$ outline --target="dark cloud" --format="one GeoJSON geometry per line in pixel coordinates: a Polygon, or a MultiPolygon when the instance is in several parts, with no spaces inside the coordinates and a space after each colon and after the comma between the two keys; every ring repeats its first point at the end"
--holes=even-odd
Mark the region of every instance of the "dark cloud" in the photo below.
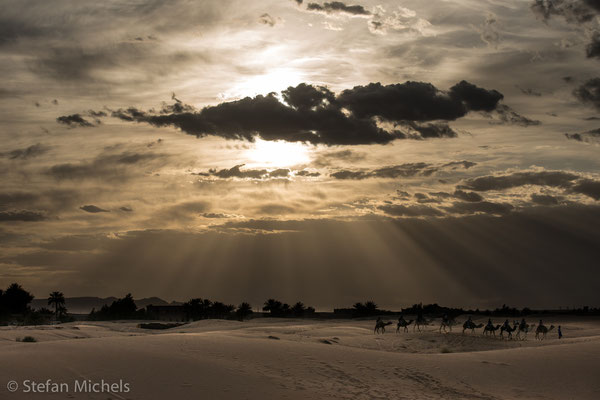
{"type": "Polygon", "coordinates": [[[558,16],[563,18],[569,23],[576,23],[580,24],[589,22],[593,20],[598,12],[599,8],[596,0],[534,0],[531,5],[531,8],[534,13],[545,21],[553,17],[558,16]]]}
{"type": "Polygon", "coordinates": [[[587,81],[581,85],[573,91],[573,95],[584,104],[588,104],[593,106],[600,111],[600,78],[592,78],[587,81]]]}
{"type": "Polygon", "coordinates": [[[476,164],[468,161],[456,161],[438,165],[423,162],[415,163],[407,163],[399,165],[384,167],[372,170],[360,170],[356,171],[350,170],[341,170],[330,174],[331,177],[338,179],[350,179],[359,180],[371,178],[392,178],[420,176],[430,176],[436,172],[445,169],[455,170],[456,168],[461,166],[467,169],[476,164]]]}
{"type": "Polygon", "coordinates": [[[337,1],[332,2],[326,2],[322,4],[314,3],[307,3],[307,10],[311,11],[327,13],[327,14],[340,13],[344,13],[356,16],[368,16],[372,14],[361,5],[346,5],[345,3],[337,1]]]}
{"type": "Polygon", "coordinates": [[[595,32],[592,37],[592,41],[586,46],[586,54],[588,58],[600,58],[600,32],[595,32]]]}
{"type": "Polygon", "coordinates": [[[390,122],[411,121],[454,120],[466,115],[468,111],[492,111],[504,96],[495,90],[486,90],[464,81],[453,86],[447,94],[429,83],[409,81],[401,84],[382,85],[378,83],[372,83],[366,86],[358,86],[340,93],[337,100],[346,108],[359,118],[366,118],[379,117],[390,122]]]}
{"type": "Polygon", "coordinates": [[[204,213],[201,215],[205,218],[214,219],[219,219],[231,217],[229,215],[221,213],[204,213]]]}
{"type": "Polygon", "coordinates": [[[189,110],[167,114],[141,111],[135,108],[115,110],[112,115],[123,120],[143,122],[156,126],[175,126],[187,133],[200,137],[211,135],[232,139],[253,141],[257,137],[266,140],[281,140],[331,145],[382,144],[401,138],[453,137],[457,134],[446,124],[437,120],[454,120],[463,116],[470,111],[493,111],[503,96],[495,90],[485,90],[462,80],[447,93],[439,90],[429,83],[411,82],[383,86],[379,82],[342,91],[337,97],[326,88],[304,84],[288,88],[282,92],[285,103],[281,102],[274,93],[223,103],[194,112],[189,110]],[[379,126],[378,120],[389,122],[393,127],[385,129],[379,126]],[[401,125],[407,126],[414,132],[408,133],[399,129],[401,125]],[[422,124],[428,121],[436,121],[436,124],[422,124]]]}
{"type": "Polygon", "coordinates": [[[213,169],[209,170],[209,174],[223,179],[232,178],[243,178],[260,179],[267,176],[269,172],[265,169],[260,169],[240,170],[245,164],[240,164],[228,169],[215,170],[213,169]]]}
{"type": "Polygon", "coordinates": [[[593,141],[600,140],[600,128],[592,130],[590,130],[585,132],[575,133],[565,133],[565,136],[569,139],[578,141],[583,142],[588,142],[593,141]]]}
{"type": "Polygon", "coordinates": [[[269,175],[271,177],[277,178],[278,177],[287,177],[289,176],[291,171],[288,169],[277,169],[270,172],[269,175]]]}
{"type": "Polygon", "coordinates": [[[443,216],[442,212],[434,208],[428,206],[418,205],[382,205],[377,208],[382,211],[388,215],[392,216],[415,217],[425,216],[436,217],[443,216]]]}
{"type": "Polygon", "coordinates": [[[454,197],[467,202],[478,202],[483,201],[483,197],[477,193],[473,192],[467,192],[459,189],[454,192],[454,197]]]}
{"type": "Polygon", "coordinates": [[[58,123],[64,124],[70,126],[91,127],[95,126],[94,125],[85,119],[79,114],[71,114],[73,115],[61,116],[56,119],[58,123]]]}
{"type": "Polygon", "coordinates": [[[119,210],[126,212],[133,212],[133,209],[129,207],[125,206],[121,206],[123,207],[119,207],[119,210]]]}
{"type": "Polygon", "coordinates": [[[36,222],[48,219],[44,214],[36,211],[24,210],[11,210],[9,211],[0,211],[0,222],[13,222],[17,221],[26,222],[36,222]]]}
{"type": "Polygon", "coordinates": [[[110,212],[109,210],[103,209],[94,205],[83,205],[85,206],[81,206],[80,209],[89,213],[97,213],[110,212]]]}
{"type": "Polygon", "coordinates": [[[550,195],[540,194],[535,193],[531,194],[531,201],[536,204],[541,205],[551,206],[552,205],[558,205],[559,201],[557,197],[550,195]]]}
{"type": "Polygon", "coordinates": [[[485,213],[486,214],[503,215],[511,212],[514,208],[511,204],[505,203],[497,203],[486,201],[481,201],[479,202],[455,202],[452,206],[444,208],[450,213],[465,214],[485,213]]]}
{"type": "Polygon", "coordinates": [[[194,175],[209,177],[211,176],[222,179],[236,178],[245,179],[257,179],[280,178],[285,178],[290,177],[292,173],[299,176],[307,176],[312,177],[321,175],[319,173],[302,170],[300,171],[295,171],[285,168],[274,169],[270,171],[266,169],[241,169],[246,164],[241,164],[233,167],[218,170],[216,169],[210,169],[206,172],[201,172],[191,173],[194,175]]]}
{"type": "Polygon", "coordinates": [[[600,200],[600,181],[589,179],[584,179],[574,184],[570,189],[571,192],[583,194],[588,196],[596,200],[600,200]]]}
{"type": "Polygon", "coordinates": [[[313,172],[306,170],[296,171],[295,175],[299,176],[312,177],[317,177],[321,175],[319,172],[313,172]]]}
{"type": "Polygon", "coordinates": [[[468,179],[458,188],[466,188],[472,190],[479,191],[502,190],[527,185],[535,185],[555,187],[562,187],[566,188],[571,186],[574,181],[580,178],[580,176],[572,173],[560,171],[541,171],[537,172],[518,172],[506,175],[492,176],[484,176],[468,179]]]}
{"type": "Polygon", "coordinates": [[[0,153],[0,156],[15,160],[16,159],[23,159],[21,160],[32,158],[46,153],[50,148],[39,143],[20,149],[16,149],[8,152],[0,153]]]}

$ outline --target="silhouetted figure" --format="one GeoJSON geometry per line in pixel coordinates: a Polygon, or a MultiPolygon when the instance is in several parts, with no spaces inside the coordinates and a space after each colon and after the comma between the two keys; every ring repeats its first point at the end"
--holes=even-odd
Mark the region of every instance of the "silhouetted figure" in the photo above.
{"type": "Polygon", "coordinates": [[[383,322],[383,321],[380,316],[379,318],[378,316],[374,330],[374,333],[378,333],[381,331],[382,334],[386,333],[385,332],[385,326],[391,325],[392,323],[391,321],[387,322],[383,322]]]}
{"type": "Polygon", "coordinates": [[[558,338],[561,339],[562,339],[563,335],[562,334],[561,326],[559,324],[558,329],[558,338]]]}
{"type": "Polygon", "coordinates": [[[452,325],[454,321],[452,318],[451,320],[447,314],[444,314],[441,322],[439,331],[440,331],[441,334],[442,328],[447,334],[447,330],[452,330],[452,325]]]}
{"type": "Polygon", "coordinates": [[[477,325],[472,321],[472,317],[470,315],[463,325],[463,335],[467,329],[470,329],[472,334],[476,328],[480,328],[483,327],[483,324],[481,323],[477,325]]]}
{"type": "Polygon", "coordinates": [[[401,327],[404,328],[404,332],[408,332],[408,326],[414,321],[412,320],[406,321],[403,317],[402,313],[398,319],[397,328],[396,332],[400,332],[399,331],[401,327]]]}
{"type": "Polygon", "coordinates": [[[553,329],[555,325],[551,325],[549,329],[547,327],[543,325],[542,320],[540,320],[540,323],[536,329],[536,339],[542,340],[546,338],[547,333],[553,329]]]}

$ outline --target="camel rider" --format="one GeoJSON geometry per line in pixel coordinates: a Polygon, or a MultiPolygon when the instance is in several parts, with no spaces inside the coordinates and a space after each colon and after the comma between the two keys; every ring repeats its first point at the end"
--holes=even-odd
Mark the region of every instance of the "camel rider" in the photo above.
{"type": "Polygon", "coordinates": [[[447,324],[448,324],[449,320],[448,315],[446,314],[444,314],[442,318],[442,323],[447,324]]]}
{"type": "Polygon", "coordinates": [[[506,319],[503,325],[503,327],[504,329],[509,328],[510,324],[508,319],[506,319]]]}
{"type": "Polygon", "coordinates": [[[493,326],[493,324],[491,318],[488,318],[488,321],[486,327],[488,327],[492,328],[493,326]]]}
{"type": "Polygon", "coordinates": [[[520,323],[519,328],[521,330],[525,330],[527,326],[526,322],[524,318],[523,317],[520,323]]]}
{"type": "Polygon", "coordinates": [[[402,314],[401,313],[398,319],[398,323],[403,324],[401,323],[405,323],[405,319],[404,319],[402,314]]]}

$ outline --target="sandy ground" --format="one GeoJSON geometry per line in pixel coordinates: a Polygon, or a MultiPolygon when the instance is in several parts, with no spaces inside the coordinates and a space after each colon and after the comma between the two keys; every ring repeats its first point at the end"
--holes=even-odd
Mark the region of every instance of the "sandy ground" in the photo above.
{"type": "Polygon", "coordinates": [[[546,324],[561,324],[565,338],[558,340],[554,329],[544,341],[535,340],[533,335],[522,341],[483,337],[479,328],[475,334],[463,334],[458,326],[449,334],[439,333],[437,321],[422,332],[397,333],[391,325],[383,335],[373,335],[374,321],[338,320],[326,321],[259,319],[243,322],[213,320],[196,322],[166,331],[140,330],[134,322],[69,323],[56,326],[22,327],[0,327],[0,399],[267,399],[600,399],[600,318],[543,317],[546,324]],[[116,393],[81,391],[81,382],[100,383],[122,383],[116,393]],[[39,393],[43,390],[52,390],[55,383],[64,383],[61,393],[39,393]],[[15,339],[33,335],[39,342],[23,344],[15,339]],[[9,392],[6,386],[13,379],[19,386],[15,393],[9,392]],[[33,381],[44,384],[49,380],[34,393],[33,381]],[[80,384],[80,392],[75,392],[75,380],[80,384]]]}

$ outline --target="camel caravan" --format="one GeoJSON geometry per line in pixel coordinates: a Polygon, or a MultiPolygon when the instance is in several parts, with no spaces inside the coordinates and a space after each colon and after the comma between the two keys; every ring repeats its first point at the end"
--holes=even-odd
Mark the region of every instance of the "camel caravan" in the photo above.
{"type": "MultiPolygon", "coordinates": [[[[474,335],[476,329],[483,328],[482,335],[488,337],[497,337],[496,333],[499,329],[499,336],[503,339],[509,339],[526,340],[529,332],[535,331],[535,338],[539,340],[546,339],[548,333],[554,329],[554,325],[545,326],[541,319],[536,328],[535,324],[529,325],[524,318],[520,321],[514,321],[512,325],[507,318],[501,326],[500,324],[494,325],[490,317],[485,325],[483,323],[475,324],[471,317],[469,317],[463,324],[462,334],[469,332],[474,335]]],[[[425,326],[430,325],[433,320],[427,320],[423,315],[419,313],[415,320],[411,319],[407,321],[401,314],[398,319],[396,333],[399,333],[401,329],[405,332],[409,331],[408,327],[413,324],[413,332],[417,331],[421,332],[425,326]]],[[[454,318],[444,315],[441,320],[439,328],[439,332],[448,333],[452,331],[452,327],[458,324],[454,318]]],[[[394,324],[390,321],[383,321],[380,316],[375,323],[374,334],[385,334],[385,327],[394,324]]],[[[563,337],[559,325],[559,338],[563,337]]]]}

